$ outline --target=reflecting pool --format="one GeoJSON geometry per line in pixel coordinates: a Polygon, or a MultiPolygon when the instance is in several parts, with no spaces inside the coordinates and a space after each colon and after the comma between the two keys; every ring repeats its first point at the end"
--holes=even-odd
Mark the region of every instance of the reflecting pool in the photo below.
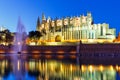
{"type": "Polygon", "coordinates": [[[72,58],[49,58],[48,56],[44,56],[34,55],[16,55],[17,59],[16,58],[16,63],[13,61],[13,56],[9,55],[0,55],[0,80],[34,80],[120,80],[120,66],[118,65],[104,65],[100,64],[96,65],[90,64],[80,64],[80,60],[79,62],[78,59],[72,58]],[[16,67],[15,64],[17,65],[16,67]],[[17,69],[14,69],[15,68],[17,69]],[[16,78],[17,77],[19,78],[16,78]]]}

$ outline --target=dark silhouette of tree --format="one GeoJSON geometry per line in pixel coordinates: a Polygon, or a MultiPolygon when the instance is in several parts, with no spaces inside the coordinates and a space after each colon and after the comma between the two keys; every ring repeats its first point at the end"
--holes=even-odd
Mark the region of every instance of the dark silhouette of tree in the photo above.
{"type": "Polygon", "coordinates": [[[38,31],[30,31],[28,37],[31,39],[37,44],[38,41],[42,35],[42,33],[38,31]]]}
{"type": "Polygon", "coordinates": [[[34,34],[35,36],[34,31],[30,31],[28,36],[30,39],[34,38],[34,34]]]}
{"type": "Polygon", "coordinates": [[[39,38],[43,35],[38,31],[35,31],[34,34],[35,38],[39,38]]]}

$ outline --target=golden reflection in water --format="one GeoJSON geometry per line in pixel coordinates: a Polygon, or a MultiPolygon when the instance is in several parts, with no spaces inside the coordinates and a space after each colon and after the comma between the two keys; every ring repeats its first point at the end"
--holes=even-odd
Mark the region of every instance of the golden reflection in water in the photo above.
{"type": "Polygon", "coordinates": [[[85,66],[83,64],[81,67],[82,72],[86,71],[85,70],[85,66]]]}
{"type": "Polygon", "coordinates": [[[2,74],[2,76],[6,73],[5,69],[9,67],[8,65],[8,61],[7,60],[3,60],[1,61],[0,62],[0,74],[1,72],[0,77],[2,74]]]}
{"type": "Polygon", "coordinates": [[[109,66],[111,67],[109,67],[112,72],[114,69],[112,65],[109,66]]]}
{"type": "MultiPolygon", "coordinates": [[[[104,79],[100,77],[104,77],[105,79],[106,80],[108,77],[109,79],[107,80],[115,80],[116,71],[114,70],[119,70],[120,68],[120,66],[118,65],[115,66],[111,65],[104,66],[102,65],[81,65],[81,68],[82,69],[78,69],[79,66],[75,64],[69,63],[64,63],[59,61],[49,60],[32,60],[34,59],[20,63],[20,60],[17,61],[18,70],[20,70],[22,65],[24,64],[25,71],[32,71],[33,73],[37,71],[38,72],[40,72],[40,75],[39,73],[37,77],[36,75],[37,79],[41,80],[39,79],[41,79],[41,75],[44,74],[45,74],[46,79],[48,79],[50,76],[55,77],[64,77],[68,79],[60,79],[62,80],[80,80],[78,79],[83,78],[85,80],[90,80],[88,79],[95,80],[100,80],[104,79]],[[102,74],[103,76],[100,75],[102,74]]],[[[8,61],[2,60],[4,61],[0,61],[0,72],[3,76],[6,72],[5,71],[6,68],[9,68],[10,65],[9,65],[8,61]]],[[[55,79],[58,80],[59,80],[59,79],[55,79]]]]}
{"type": "Polygon", "coordinates": [[[73,71],[73,67],[71,63],[70,66],[70,71],[73,71]]]}
{"type": "Polygon", "coordinates": [[[20,61],[18,59],[17,66],[18,72],[20,69],[20,61]]]}
{"type": "Polygon", "coordinates": [[[100,64],[99,68],[101,72],[104,70],[103,66],[101,65],[100,64]]]}
{"type": "Polygon", "coordinates": [[[119,69],[118,65],[116,65],[116,71],[120,70],[119,69]]]}
{"type": "Polygon", "coordinates": [[[93,70],[93,66],[91,64],[89,67],[89,71],[92,72],[93,70]]]}
{"type": "Polygon", "coordinates": [[[63,72],[63,65],[61,63],[60,68],[61,72],[63,72]]]}
{"type": "Polygon", "coordinates": [[[120,71],[120,66],[118,66],[118,71],[120,71]]]}
{"type": "Polygon", "coordinates": [[[54,65],[52,63],[50,64],[51,70],[52,72],[54,69],[54,65]]]}

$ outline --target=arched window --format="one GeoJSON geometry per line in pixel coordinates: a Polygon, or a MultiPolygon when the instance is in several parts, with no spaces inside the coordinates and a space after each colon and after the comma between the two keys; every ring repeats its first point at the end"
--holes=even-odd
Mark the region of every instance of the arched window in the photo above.
{"type": "Polygon", "coordinates": [[[61,42],[61,36],[59,35],[58,34],[55,38],[55,42],[61,42]]]}

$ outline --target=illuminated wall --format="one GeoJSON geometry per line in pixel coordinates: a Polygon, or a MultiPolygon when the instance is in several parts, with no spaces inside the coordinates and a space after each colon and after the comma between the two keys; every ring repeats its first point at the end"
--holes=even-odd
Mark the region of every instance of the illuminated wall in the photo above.
{"type": "Polygon", "coordinates": [[[94,24],[93,21],[92,15],[91,13],[87,13],[87,15],[86,16],[82,15],[75,17],[68,17],[60,19],[56,18],[57,19],[53,20],[49,17],[48,19],[45,19],[45,16],[43,16],[42,21],[39,27],[38,29],[37,27],[37,31],[42,31],[40,30],[45,29],[47,34],[42,37],[41,40],[45,40],[54,41],[54,40],[56,36],[56,35],[60,35],[62,39],[62,41],[66,41],[67,39],[67,41],[72,40],[78,41],[84,39],[115,39],[115,35],[116,31],[115,29],[111,29],[109,28],[109,24],[104,23],[100,24],[101,23],[97,24],[94,24]]]}

